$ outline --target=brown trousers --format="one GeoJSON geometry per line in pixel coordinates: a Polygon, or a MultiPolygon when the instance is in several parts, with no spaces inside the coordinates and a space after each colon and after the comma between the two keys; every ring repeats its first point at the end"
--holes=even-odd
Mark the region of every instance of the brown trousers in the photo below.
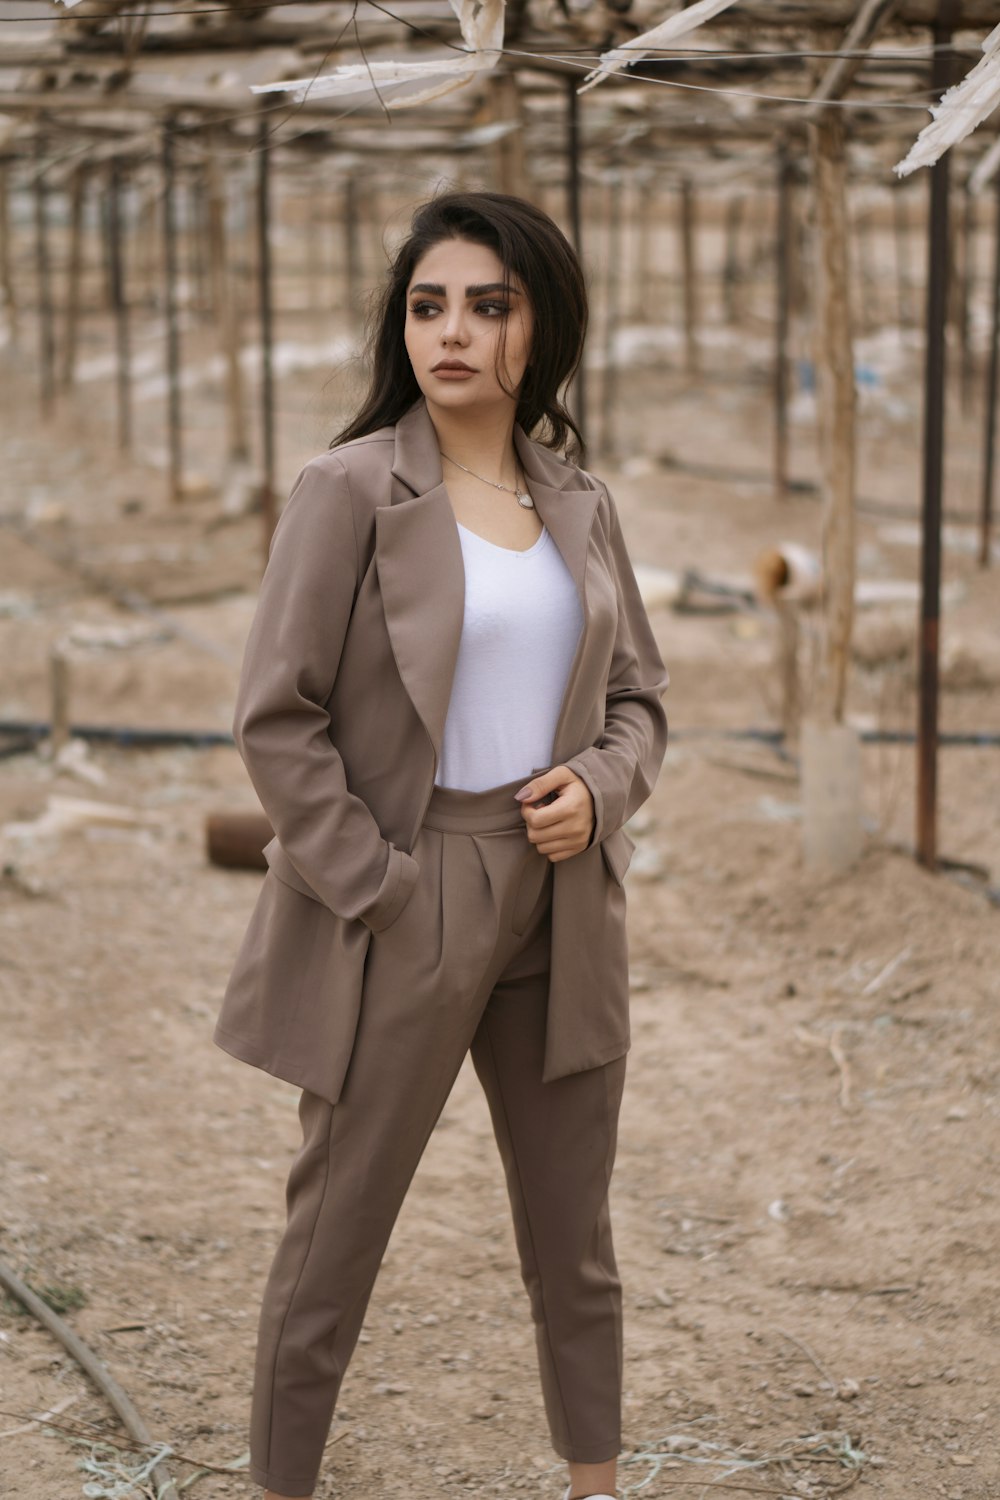
{"type": "Polygon", "coordinates": [[[370,939],[361,1012],[344,1091],[336,1107],[306,1091],[299,1102],[304,1141],[287,1178],[287,1225],[268,1278],[260,1317],[251,1423],[251,1475],[259,1484],[294,1497],[313,1493],[337,1397],[389,1237],[418,1162],[469,1048],[486,1096],[507,1181],[519,1256],[535,1328],[544,1402],[554,1449],[567,1460],[601,1463],[620,1452],[622,1330],[621,1291],[613,1250],[608,1200],[626,1058],[543,1084],[552,864],[528,840],[512,783],[479,793],[436,787],[414,850],[421,876],[399,918],[370,939]]]}

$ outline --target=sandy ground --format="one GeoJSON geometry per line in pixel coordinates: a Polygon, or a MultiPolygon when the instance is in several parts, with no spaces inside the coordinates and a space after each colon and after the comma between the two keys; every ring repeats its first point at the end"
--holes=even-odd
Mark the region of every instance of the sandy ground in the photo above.
{"type": "MultiPolygon", "coordinates": [[[[1000,1498],[998,1205],[1000,929],[1000,750],[952,749],[941,753],[940,850],[965,869],[932,877],[913,862],[913,749],[865,748],[866,853],[843,878],[803,871],[795,767],[759,744],[686,734],[695,727],[773,726],[777,705],[771,622],[761,614],[680,614],[658,607],[652,618],[673,678],[667,699],[674,736],[657,790],[635,827],[640,846],[628,878],[635,1028],[613,1196],[627,1316],[625,1495],[698,1495],[706,1478],[772,1495],[829,1496],[846,1484],[887,1500],[1000,1498]]],[[[232,1061],[210,1044],[214,1014],[261,877],[211,868],[203,852],[206,814],[255,806],[235,750],[92,747],[88,760],[106,779],[95,787],[29,753],[0,759],[0,823],[32,821],[53,794],[98,798],[140,810],[146,822],[52,838],[6,835],[0,897],[0,1259],[54,1299],[127,1389],[157,1435],[182,1453],[222,1465],[243,1455],[257,1299],[283,1219],[283,1181],[297,1142],[296,1091],[232,1061]]],[[[64,556],[160,604],[186,633],[83,658],[73,668],[72,711],[79,722],[226,729],[259,564],[256,520],[220,521],[212,496],[169,509],[155,468],[119,463],[108,444],[108,388],[100,381],[41,433],[25,364],[7,360],[3,514],[30,520],[31,538],[0,532],[0,718],[46,718],[48,647],[73,624],[158,628],[156,621],[118,608],[64,556]]],[[[501,1173],[476,1079],[466,1067],[431,1142],[391,1243],[336,1421],[321,1497],[561,1496],[561,1471],[548,1446],[501,1173]]],[[[619,462],[592,463],[612,483],[636,562],[737,577],[759,549],[785,536],[818,545],[820,506],[805,496],[777,506],[767,491],[768,413],[763,385],[726,379],[722,347],[705,383],[640,368],[625,381],[619,462]],[[674,468],[630,464],[642,450],[671,455],[674,468]]],[[[86,1448],[38,1428],[10,1435],[22,1414],[63,1407],[60,1418],[119,1430],[72,1361],[9,1301],[0,1303],[0,1493],[22,1500],[77,1500],[86,1448]]],[[[890,526],[913,525],[918,487],[918,415],[911,371],[884,403],[863,406],[861,572],[867,578],[915,579],[918,550],[890,526]]],[[[944,728],[998,731],[995,581],[977,570],[962,529],[946,555],[944,728]]],[[[864,615],[850,707],[857,723],[909,728],[914,721],[912,605],[864,615]]],[[[333,428],[320,375],[290,375],[281,386],[283,488],[333,428]]],[[[974,505],[976,426],[954,417],[948,504],[962,514],[974,505]]],[[[220,413],[208,397],[190,405],[189,448],[200,471],[212,474],[220,413]]],[[[207,1500],[251,1493],[238,1475],[201,1477],[190,1492],[207,1500]]],[[[807,400],[792,431],[796,474],[814,472],[807,400]]],[[[138,413],[151,448],[160,412],[151,398],[138,413]]]]}

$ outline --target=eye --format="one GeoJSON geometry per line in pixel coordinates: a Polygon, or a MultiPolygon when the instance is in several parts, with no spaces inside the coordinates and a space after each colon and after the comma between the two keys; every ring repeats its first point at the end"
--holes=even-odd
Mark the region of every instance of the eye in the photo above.
{"type": "Polygon", "coordinates": [[[492,301],[487,301],[477,304],[477,311],[482,311],[486,309],[493,309],[496,311],[489,316],[502,316],[509,312],[509,304],[504,302],[492,301]]]}
{"type": "Polygon", "coordinates": [[[419,317],[424,317],[427,310],[433,312],[438,310],[437,305],[426,301],[411,304],[410,310],[413,315],[419,317]]]}

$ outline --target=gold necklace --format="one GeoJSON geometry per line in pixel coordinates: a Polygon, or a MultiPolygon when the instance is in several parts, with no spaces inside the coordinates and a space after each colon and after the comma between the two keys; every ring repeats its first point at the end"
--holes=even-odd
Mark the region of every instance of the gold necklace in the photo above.
{"type": "Polygon", "coordinates": [[[534,503],[529,493],[516,487],[512,489],[509,487],[479,475],[460,462],[442,453],[442,457],[467,472],[481,481],[506,492],[515,494],[518,504],[527,509],[534,509],[534,503]]]}

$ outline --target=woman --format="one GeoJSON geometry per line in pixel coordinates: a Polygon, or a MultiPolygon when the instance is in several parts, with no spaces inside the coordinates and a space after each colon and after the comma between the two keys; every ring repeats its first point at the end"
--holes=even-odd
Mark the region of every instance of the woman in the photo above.
{"type": "Polygon", "coordinates": [[[623,877],[633,845],[622,825],[649,795],[665,752],[664,669],[644,611],[610,496],[602,483],[552,451],[578,430],[556,394],[579,364],[587,319],[585,283],[574,251],[551,219],[523,199],[491,193],[441,193],[419,208],[374,309],[371,386],[358,416],[300,475],[275,532],[239,683],[233,734],[276,835],[264,851],[270,867],[227,988],[215,1039],[225,1050],[300,1086],[303,1143],[288,1177],[288,1222],[263,1295],[251,1421],[251,1473],[272,1500],[312,1495],[338,1393],[389,1235],[424,1146],[469,1048],[492,1111],[536,1333],[543,1393],[554,1449],[569,1462],[568,1498],[613,1496],[620,1441],[621,1297],[606,1205],[629,1036],[623,877]],[[545,422],[546,444],[528,435],[545,422]]]}

